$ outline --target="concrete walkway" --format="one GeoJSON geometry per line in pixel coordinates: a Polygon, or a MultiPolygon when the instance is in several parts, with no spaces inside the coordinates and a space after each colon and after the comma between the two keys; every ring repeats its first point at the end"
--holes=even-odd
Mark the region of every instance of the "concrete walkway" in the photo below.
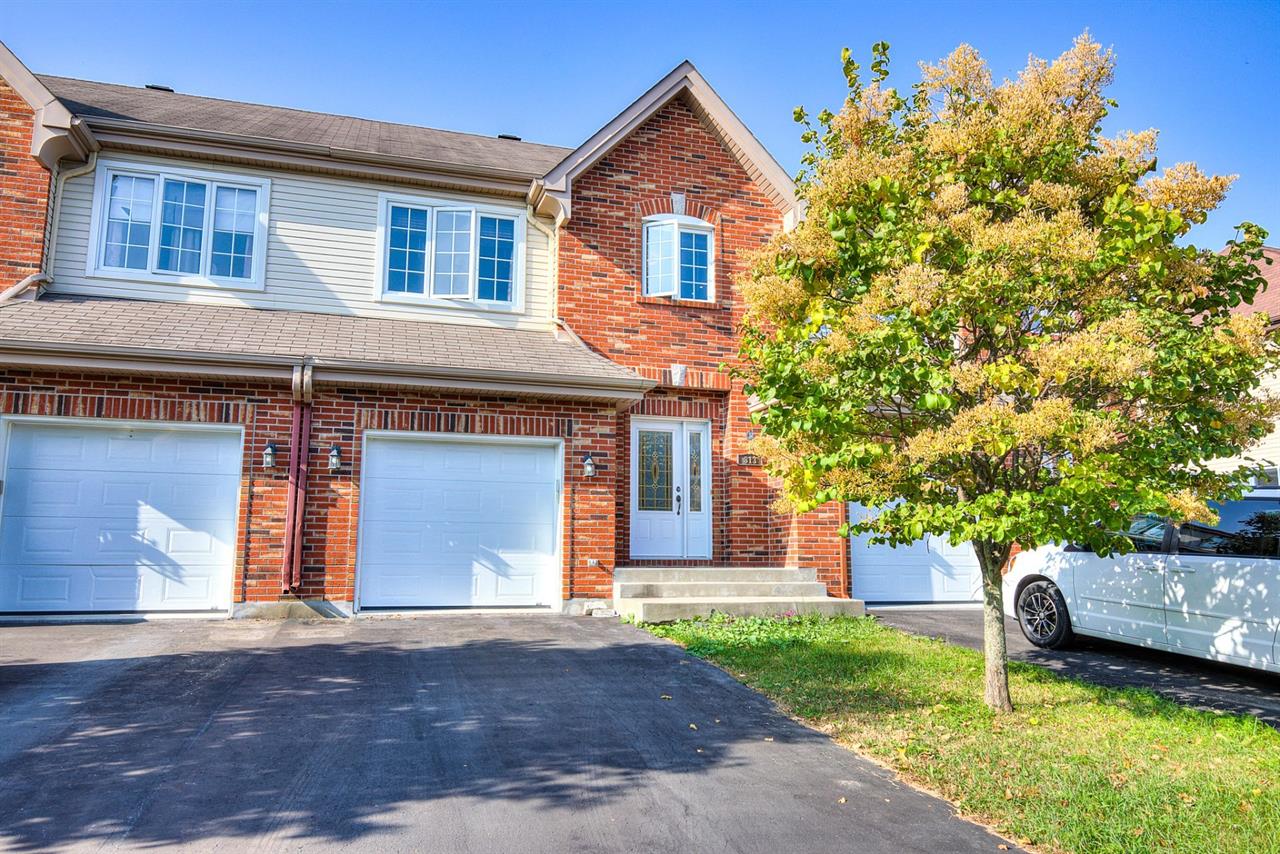
{"type": "Polygon", "coordinates": [[[777,713],[765,699],[678,648],[616,621],[590,618],[454,615],[319,623],[208,622],[0,627],[0,848],[28,851],[181,847],[195,851],[560,852],[995,852],[1001,840],[953,815],[947,804],[895,782],[891,775],[777,713]]]}

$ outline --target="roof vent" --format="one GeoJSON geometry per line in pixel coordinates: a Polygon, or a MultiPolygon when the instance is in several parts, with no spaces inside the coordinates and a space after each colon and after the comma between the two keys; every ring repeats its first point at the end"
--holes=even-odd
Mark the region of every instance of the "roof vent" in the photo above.
{"type": "Polygon", "coordinates": [[[506,140],[517,141],[522,141],[521,137],[517,135],[506,133],[497,133],[497,138],[506,140]]]}
{"type": "Polygon", "coordinates": [[[145,88],[152,90],[172,93],[176,91],[172,87],[165,85],[148,83],[150,84],[145,84],[145,88]]]}

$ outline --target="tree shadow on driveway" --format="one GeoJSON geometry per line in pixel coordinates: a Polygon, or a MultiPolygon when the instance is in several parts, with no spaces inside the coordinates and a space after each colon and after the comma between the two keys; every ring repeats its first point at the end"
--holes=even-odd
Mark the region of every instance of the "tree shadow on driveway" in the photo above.
{"type": "Polygon", "coordinates": [[[825,850],[823,821],[831,821],[832,846],[848,829],[857,801],[880,804],[880,812],[865,818],[889,848],[897,818],[876,783],[974,850],[990,850],[992,837],[951,817],[943,804],[896,788],[889,777],[776,712],[764,699],[680,650],[620,626],[610,627],[608,644],[569,643],[557,636],[444,638],[422,621],[423,630],[375,628],[344,639],[281,638],[277,645],[210,649],[87,662],[0,666],[0,713],[19,697],[34,738],[18,749],[0,749],[0,846],[36,851],[98,845],[293,848],[301,841],[322,847],[414,848],[418,850],[542,850],[543,840],[578,840],[585,849],[603,850],[645,840],[640,849],[711,846],[775,852],[800,825],[816,826],[815,850],[825,850]],[[852,783],[844,793],[813,782],[834,777],[852,783]],[[842,814],[834,801],[843,793],[854,803],[842,814]],[[821,789],[820,802],[800,803],[811,789],[821,789]],[[831,764],[815,778],[812,765],[831,764]]]}

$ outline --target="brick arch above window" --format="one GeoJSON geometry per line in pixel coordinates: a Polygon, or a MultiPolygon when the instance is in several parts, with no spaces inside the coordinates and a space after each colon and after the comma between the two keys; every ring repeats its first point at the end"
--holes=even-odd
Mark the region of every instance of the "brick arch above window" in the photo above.
{"type": "MultiPolygon", "coordinates": [[[[636,203],[636,210],[639,219],[662,214],[676,214],[676,206],[669,194],[658,197],[642,200],[636,203]]],[[[715,227],[719,226],[720,214],[718,210],[695,199],[686,197],[684,204],[683,215],[702,220],[715,227]]]]}

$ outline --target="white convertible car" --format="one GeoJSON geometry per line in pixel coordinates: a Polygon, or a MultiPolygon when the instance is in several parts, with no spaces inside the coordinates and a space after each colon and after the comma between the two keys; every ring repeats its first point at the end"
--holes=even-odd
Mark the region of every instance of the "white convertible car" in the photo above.
{"type": "Polygon", "coordinates": [[[1026,638],[1039,647],[1058,648],[1078,634],[1125,642],[1280,673],[1280,489],[1259,489],[1240,500],[1212,505],[1221,517],[1215,527],[1190,522],[1176,527],[1154,517],[1138,517],[1127,532],[1138,549],[1130,554],[1105,557],[1074,546],[1048,546],[1016,555],[1003,581],[1006,612],[1017,619],[1026,638]]]}

